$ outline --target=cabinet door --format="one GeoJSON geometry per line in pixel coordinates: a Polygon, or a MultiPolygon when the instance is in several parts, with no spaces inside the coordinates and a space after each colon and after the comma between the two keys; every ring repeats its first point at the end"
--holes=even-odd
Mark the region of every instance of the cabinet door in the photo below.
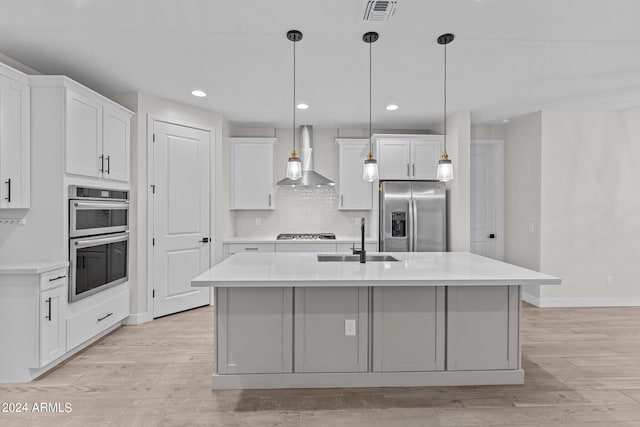
{"type": "Polygon", "coordinates": [[[65,328],[67,290],[67,286],[62,286],[40,293],[40,368],[53,361],[64,354],[66,349],[66,326],[65,328]]]}
{"type": "Polygon", "coordinates": [[[367,372],[368,366],[368,289],[364,287],[304,287],[295,289],[294,304],[294,372],[367,372]]]}
{"type": "Polygon", "coordinates": [[[103,112],[103,150],[102,154],[104,157],[104,178],[115,180],[125,181],[129,181],[130,153],[130,114],[105,106],[103,112]]]}
{"type": "Polygon", "coordinates": [[[411,156],[412,160],[411,175],[411,179],[417,179],[432,180],[436,179],[437,164],[442,151],[442,136],[438,136],[433,139],[416,141],[412,141],[411,146],[411,156]]]}
{"type": "Polygon", "coordinates": [[[448,286],[447,319],[447,370],[495,370],[518,369],[520,364],[519,347],[519,317],[520,303],[519,286],[475,286],[471,287],[457,286],[448,286]]]}
{"type": "Polygon", "coordinates": [[[66,173],[94,177],[101,177],[105,165],[102,153],[102,107],[101,103],[78,94],[67,89],[66,102],[66,173]]]}
{"type": "Polygon", "coordinates": [[[232,182],[231,209],[250,209],[271,210],[275,208],[274,191],[274,176],[273,155],[275,139],[269,138],[259,139],[255,138],[239,139],[231,139],[231,164],[232,182]]]}
{"type": "Polygon", "coordinates": [[[401,140],[397,140],[381,139],[378,146],[379,150],[379,177],[381,180],[388,179],[410,179],[411,167],[411,153],[409,141],[401,140]]]}
{"type": "Polygon", "coordinates": [[[339,210],[368,210],[372,209],[372,192],[373,184],[364,180],[362,176],[364,160],[366,159],[369,149],[368,139],[357,142],[342,142],[338,141],[339,147],[339,210]]]}
{"type": "Polygon", "coordinates": [[[217,336],[217,373],[222,374],[267,373],[292,373],[292,288],[270,288],[217,288],[215,298],[217,305],[216,326],[217,336]]]}
{"type": "Polygon", "coordinates": [[[0,208],[30,208],[30,151],[29,86],[4,76],[0,76],[0,208]]]}
{"type": "Polygon", "coordinates": [[[373,372],[414,371],[427,371],[444,370],[445,360],[445,330],[444,319],[445,291],[444,287],[430,287],[417,286],[413,287],[375,287],[373,297],[374,304],[373,319],[373,372]]]}

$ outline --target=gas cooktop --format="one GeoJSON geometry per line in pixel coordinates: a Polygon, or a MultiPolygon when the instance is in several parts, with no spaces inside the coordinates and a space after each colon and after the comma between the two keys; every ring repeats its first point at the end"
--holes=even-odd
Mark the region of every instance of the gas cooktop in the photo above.
{"type": "Polygon", "coordinates": [[[336,238],[335,233],[320,233],[316,234],[310,233],[303,234],[280,234],[277,236],[277,240],[335,240],[336,238]]]}

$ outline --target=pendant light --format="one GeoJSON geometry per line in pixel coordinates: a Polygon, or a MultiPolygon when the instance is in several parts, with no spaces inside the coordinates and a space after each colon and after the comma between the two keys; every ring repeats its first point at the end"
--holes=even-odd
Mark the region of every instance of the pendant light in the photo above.
{"type": "Polygon", "coordinates": [[[437,168],[436,179],[440,181],[445,182],[452,180],[454,176],[453,171],[453,166],[451,160],[448,159],[448,155],[446,151],[447,125],[447,57],[446,50],[447,44],[451,43],[454,39],[454,34],[449,33],[438,36],[437,43],[444,46],[444,146],[444,150],[438,163],[437,168]]]}
{"type": "Polygon", "coordinates": [[[293,149],[287,163],[286,173],[286,177],[292,180],[299,180],[302,176],[302,168],[301,161],[296,152],[296,126],[295,122],[296,106],[296,61],[295,48],[296,42],[300,41],[303,37],[301,32],[297,30],[289,30],[286,35],[287,39],[293,42],[293,124],[292,128],[293,140],[293,149]]]}
{"type": "Polygon", "coordinates": [[[371,44],[378,40],[379,36],[378,32],[368,32],[363,35],[363,41],[369,44],[369,151],[367,157],[364,162],[363,173],[363,178],[365,181],[372,182],[379,179],[377,160],[373,158],[372,149],[372,121],[371,117],[372,101],[372,53],[371,44]]]}

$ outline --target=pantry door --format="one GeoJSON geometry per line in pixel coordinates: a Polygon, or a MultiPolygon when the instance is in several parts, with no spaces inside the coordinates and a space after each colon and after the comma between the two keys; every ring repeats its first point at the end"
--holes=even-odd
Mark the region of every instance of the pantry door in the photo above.
{"type": "Polygon", "coordinates": [[[148,282],[152,284],[153,318],[209,304],[210,300],[210,288],[191,288],[191,280],[209,268],[211,242],[210,223],[211,143],[212,131],[153,119],[151,141],[153,159],[150,184],[152,206],[151,251],[153,259],[152,276],[148,282]]]}

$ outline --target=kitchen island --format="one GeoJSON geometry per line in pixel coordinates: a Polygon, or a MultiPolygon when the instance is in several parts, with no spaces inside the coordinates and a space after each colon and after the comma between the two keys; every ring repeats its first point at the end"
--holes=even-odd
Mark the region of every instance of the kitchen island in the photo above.
{"type": "Polygon", "coordinates": [[[520,312],[521,286],[533,284],[558,285],[559,278],[465,252],[369,254],[384,260],[364,263],[336,260],[341,254],[291,253],[242,253],[234,255],[194,279],[191,286],[214,286],[216,300],[215,343],[216,365],[213,380],[213,389],[324,387],[359,387],[449,385],[516,384],[524,383],[520,351],[520,312]]]}

